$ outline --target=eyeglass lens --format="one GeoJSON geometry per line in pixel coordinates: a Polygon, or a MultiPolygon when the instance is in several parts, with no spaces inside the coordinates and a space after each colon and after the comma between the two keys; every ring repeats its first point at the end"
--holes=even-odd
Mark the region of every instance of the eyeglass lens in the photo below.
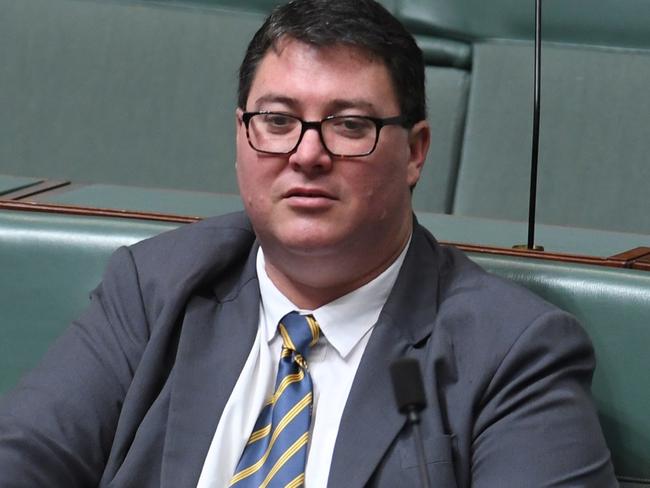
{"type": "MultiPolygon", "coordinates": [[[[373,120],[357,116],[341,116],[327,119],[322,122],[320,126],[323,141],[328,151],[333,154],[349,156],[364,155],[370,153],[376,145],[377,127],[373,120]]],[[[285,154],[293,151],[299,142],[302,131],[302,120],[285,114],[263,113],[253,115],[249,122],[248,134],[251,145],[257,150],[272,153],[285,154]]]]}

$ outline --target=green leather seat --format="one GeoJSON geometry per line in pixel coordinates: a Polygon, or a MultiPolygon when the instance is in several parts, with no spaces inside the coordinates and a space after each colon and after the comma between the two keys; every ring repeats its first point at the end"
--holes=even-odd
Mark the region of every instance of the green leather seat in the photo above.
{"type": "Polygon", "coordinates": [[[135,212],[148,212],[186,216],[205,217],[243,210],[243,205],[239,194],[232,194],[167,189],[98,184],[78,186],[72,186],[67,190],[36,196],[32,201],[76,206],[123,210],[135,212]]]}
{"type": "MultiPolygon", "coordinates": [[[[474,253],[469,256],[488,270],[518,282],[578,317],[588,332],[595,346],[598,362],[593,388],[603,427],[619,477],[630,482],[629,487],[650,485],[650,418],[650,391],[647,387],[646,375],[650,367],[650,357],[646,350],[650,340],[650,274],[646,272],[581,265],[563,264],[535,259],[516,258],[474,253]]],[[[49,344],[86,305],[88,292],[98,284],[107,259],[114,249],[173,228],[178,224],[150,222],[143,220],[61,215],[35,212],[0,211],[0,305],[0,392],[13,385],[21,373],[35,364],[49,344]]]]}
{"type": "Polygon", "coordinates": [[[648,348],[650,344],[650,276],[648,272],[580,265],[570,265],[531,259],[513,258],[474,254],[470,256],[488,270],[513,280],[527,287],[544,298],[576,316],[586,329],[594,345],[598,363],[593,383],[593,392],[607,442],[611,452],[617,475],[623,480],[636,481],[637,485],[632,484],[623,486],[650,486],[650,390],[647,379],[650,363],[648,348]]]}
{"type": "MultiPolygon", "coordinates": [[[[149,212],[185,216],[206,217],[244,209],[239,194],[221,194],[205,192],[100,184],[85,185],[73,185],[29,198],[36,202],[139,212],[149,212]]],[[[523,221],[514,221],[417,211],[417,215],[420,222],[442,241],[509,248],[515,245],[525,243],[527,236],[527,223],[523,221]]],[[[571,254],[604,257],[612,256],[640,246],[650,247],[650,235],[617,232],[571,227],[540,224],[536,228],[537,243],[544,246],[547,251],[571,254]]]]}
{"type": "Polygon", "coordinates": [[[174,225],[135,220],[69,216],[43,213],[0,211],[0,334],[0,392],[13,385],[21,373],[35,365],[50,344],[87,304],[89,292],[98,284],[109,256],[118,246],[130,244],[174,227],[174,225]]]}
{"type": "MultiPolygon", "coordinates": [[[[562,44],[548,44],[543,49],[541,127],[537,217],[541,223],[650,234],[650,217],[647,184],[650,179],[650,167],[647,156],[650,137],[650,92],[646,89],[650,75],[650,51],[562,44]]],[[[532,44],[519,42],[485,41],[474,43],[472,82],[462,156],[452,213],[501,219],[526,220],[528,212],[528,197],[532,117],[532,44]]]]}
{"type": "Polygon", "coordinates": [[[234,164],[235,93],[238,67],[248,41],[264,17],[255,3],[251,11],[220,6],[214,2],[177,2],[101,0],[3,0],[0,4],[0,78],[0,173],[84,182],[106,183],[221,192],[237,192],[234,164]]]}
{"type": "MultiPolygon", "coordinates": [[[[6,0],[0,6],[0,77],[4,81],[0,96],[0,172],[40,178],[236,194],[233,113],[238,65],[248,40],[276,0],[142,0],[6,0]]],[[[642,0],[577,0],[544,4],[544,33],[547,43],[543,52],[542,130],[538,214],[541,223],[650,234],[650,214],[646,210],[645,183],[650,176],[646,161],[650,92],[645,88],[650,74],[650,37],[646,28],[650,7],[642,0]]],[[[530,154],[533,3],[505,0],[483,3],[472,0],[383,0],[416,36],[427,61],[427,91],[433,139],[429,159],[413,199],[418,210],[524,222],[527,210],[528,164],[530,154]]]]}
{"type": "MultiPolygon", "coordinates": [[[[646,88],[650,74],[650,4],[642,0],[573,0],[543,3],[543,31],[540,157],[537,216],[540,223],[650,234],[647,187],[650,176],[647,154],[650,135],[650,92],[646,88]]],[[[523,221],[527,218],[532,131],[532,96],[534,17],[534,1],[502,0],[481,3],[474,0],[408,0],[399,4],[397,13],[411,29],[425,35],[465,41],[472,45],[470,89],[460,158],[450,214],[523,221]]]]}
{"type": "MultiPolygon", "coordinates": [[[[98,183],[236,194],[234,135],[234,111],[236,103],[237,70],[248,42],[266,14],[279,1],[189,0],[155,1],[88,0],[4,0],[0,5],[0,77],[3,81],[0,99],[0,173],[73,181],[77,183],[98,183]]],[[[419,36],[427,61],[427,92],[431,106],[432,146],[424,177],[415,194],[416,206],[422,210],[448,212],[451,208],[469,86],[470,45],[456,41],[419,36]]],[[[383,2],[389,9],[396,10],[395,1],[383,2]]]]}

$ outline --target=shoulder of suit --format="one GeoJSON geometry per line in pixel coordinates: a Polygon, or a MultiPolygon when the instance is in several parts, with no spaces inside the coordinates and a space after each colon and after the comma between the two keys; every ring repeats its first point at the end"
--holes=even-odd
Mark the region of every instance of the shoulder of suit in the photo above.
{"type": "Polygon", "coordinates": [[[183,225],[175,229],[141,241],[131,246],[131,250],[136,258],[148,256],[152,253],[156,255],[164,254],[171,258],[179,258],[183,256],[200,255],[205,252],[210,252],[217,250],[228,253],[235,252],[243,247],[250,247],[256,238],[250,223],[244,212],[240,212],[206,219],[195,223],[183,225]]]}
{"type": "Polygon", "coordinates": [[[255,243],[255,235],[246,215],[242,212],[206,219],[193,224],[188,224],[132,245],[129,249],[139,277],[141,288],[152,285],[158,288],[195,288],[206,282],[211,281],[226,273],[234,266],[240,266],[246,261],[255,243]]]}

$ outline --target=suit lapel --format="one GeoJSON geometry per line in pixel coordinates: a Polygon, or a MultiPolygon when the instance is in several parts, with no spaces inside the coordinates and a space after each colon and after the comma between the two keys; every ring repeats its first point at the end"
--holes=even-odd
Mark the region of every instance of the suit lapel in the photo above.
{"type": "Polygon", "coordinates": [[[194,296],[188,305],[183,324],[173,376],[173,381],[162,469],[162,487],[195,486],[220,417],[252,347],[258,326],[259,290],[255,273],[255,261],[256,247],[254,247],[239,281],[224,298],[212,295],[194,296]]]}
{"type": "Polygon", "coordinates": [[[375,327],[358,369],[342,417],[331,466],[328,486],[332,488],[342,486],[364,486],[377,468],[384,454],[404,425],[406,419],[397,411],[389,369],[391,362],[402,357],[413,357],[421,361],[426,348],[413,347],[428,338],[432,332],[437,308],[438,271],[439,267],[437,248],[434,240],[419,228],[416,223],[411,244],[396,283],[375,327]]]}
{"type": "Polygon", "coordinates": [[[405,419],[396,409],[389,372],[389,365],[395,359],[404,355],[409,348],[408,343],[396,333],[390,320],[384,320],[377,324],[359,367],[341,420],[333,457],[328,484],[330,487],[351,486],[364,486],[375,469],[387,447],[404,425],[405,419]]]}

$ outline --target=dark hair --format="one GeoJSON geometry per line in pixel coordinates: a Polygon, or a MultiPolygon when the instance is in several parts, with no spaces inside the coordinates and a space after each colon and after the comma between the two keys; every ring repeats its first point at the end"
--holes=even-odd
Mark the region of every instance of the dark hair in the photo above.
{"type": "Polygon", "coordinates": [[[239,71],[238,106],[244,110],[258,65],[269,49],[274,48],[279,40],[284,36],[317,46],[331,46],[337,43],[356,47],[366,51],[382,60],[388,69],[393,82],[401,112],[409,126],[426,118],[426,104],[424,88],[424,65],[422,53],[412,36],[399,21],[381,5],[373,0],[295,0],[275,8],[251,40],[239,71]]]}

